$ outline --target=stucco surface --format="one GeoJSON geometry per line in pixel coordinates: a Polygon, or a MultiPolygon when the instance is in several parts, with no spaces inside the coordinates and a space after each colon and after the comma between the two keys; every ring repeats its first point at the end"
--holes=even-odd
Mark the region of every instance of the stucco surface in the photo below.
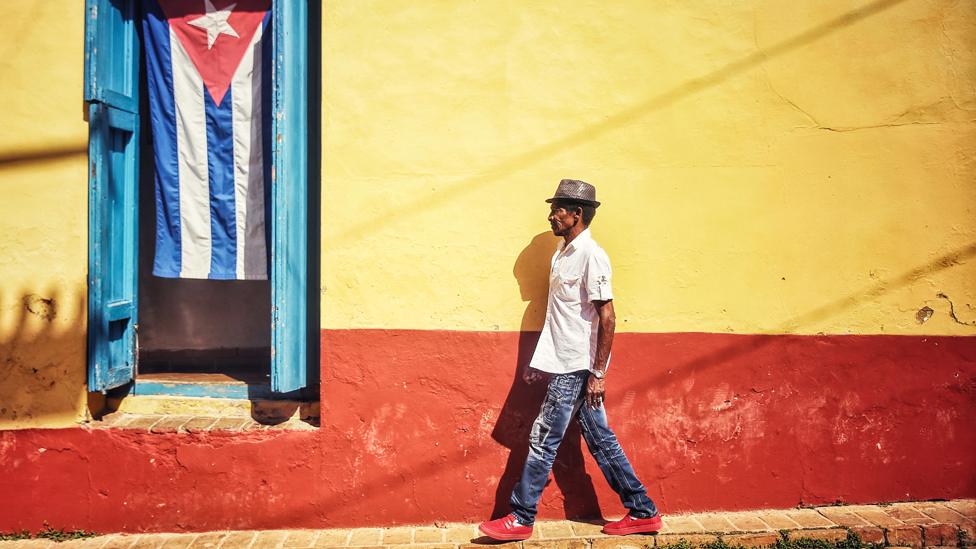
{"type": "MultiPolygon", "coordinates": [[[[324,3],[322,374],[321,429],[313,432],[180,435],[80,428],[0,432],[0,493],[26,494],[26,502],[0,517],[0,530],[43,525],[109,531],[386,524],[478,519],[503,510],[541,394],[514,377],[531,352],[545,306],[547,261],[556,242],[546,231],[544,199],[566,175],[593,181],[603,202],[593,232],[614,259],[618,330],[608,404],[612,422],[654,497],[669,511],[974,496],[974,363],[974,309],[976,238],[974,181],[976,9],[970,1],[778,2],[606,2],[337,0],[324,3]]],[[[65,427],[84,417],[86,132],[81,101],[83,13],[76,3],[27,1],[8,6],[13,32],[0,36],[0,97],[7,102],[0,131],[0,359],[0,427],[65,427]]],[[[597,470],[571,433],[542,506],[543,518],[620,512],[597,470]]]]}
{"type": "MultiPolygon", "coordinates": [[[[507,501],[526,454],[529,431],[546,386],[523,384],[515,374],[533,349],[537,334],[376,330],[326,331],[320,430],[157,434],[127,429],[73,429],[0,432],[0,493],[20,494],[19,504],[0,514],[0,531],[51,526],[101,531],[165,531],[430,524],[436,520],[473,522],[508,512],[507,501]]],[[[976,347],[972,338],[892,336],[820,336],[713,334],[622,334],[615,344],[615,363],[608,377],[607,415],[636,470],[665,515],[690,510],[735,510],[823,504],[976,497],[976,434],[971,427],[976,408],[976,347]]],[[[572,426],[568,432],[540,506],[540,518],[618,516],[624,511],[572,426]]]]}
{"type": "Polygon", "coordinates": [[[84,417],[86,408],[85,359],[87,240],[87,126],[82,92],[84,11],[79,3],[67,0],[24,0],[4,4],[4,32],[0,34],[0,164],[0,370],[0,428],[69,425],[84,417]]]}
{"type": "Polygon", "coordinates": [[[976,140],[976,7],[966,1],[882,0],[871,2],[663,2],[650,9],[645,2],[473,2],[425,3],[336,1],[324,4],[323,326],[329,328],[389,328],[479,330],[539,329],[541,315],[525,317],[524,291],[543,292],[546,279],[521,280],[516,259],[547,226],[544,202],[562,176],[595,182],[603,202],[592,230],[614,260],[619,330],[636,332],[973,334],[976,241],[973,145],[976,140]],[[926,306],[935,313],[922,325],[915,314],[926,306]]]}

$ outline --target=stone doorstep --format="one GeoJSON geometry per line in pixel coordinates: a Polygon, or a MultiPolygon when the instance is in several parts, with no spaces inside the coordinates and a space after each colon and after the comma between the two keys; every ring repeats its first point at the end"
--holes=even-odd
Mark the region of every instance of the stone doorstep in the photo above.
{"type": "MultiPolygon", "coordinates": [[[[523,542],[499,544],[518,549],[642,549],[659,548],[683,540],[693,543],[705,543],[719,538],[749,548],[765,547],[775,543],[783,530],[793,539],[813,539],[831,542],[844,540],[849,530],[858,533],[866,543],[884,543],[887,547],[922,548],[959,547],[963,541],[967,547],[976,547],[976,500],[954,500],[945,502],[926,502],[885,505],[837,506],[816,508],[725,513],[706,513],[665,516],[665,530],[655,536],[639,535],[620,537],[602,535],[599,524],[573,521],[540,521],[532,538],[523,542]],[[909,508],[928,518],[938,515],[951,521],[919,524],[892,524],[892,515],[910,516],[897,509],[909,508]],[[825,517],[835,516],[846,522],[861,522],[846,515],[855,514],[866,523],[845,527],[825,517]],[[723,530],[707,531],[702,524],[719,525],[723,530]],[[795,523],[788,528],[775,527],[788,524],[787,519],[795,523]]],[[[407,526],[320,530],[288,530],[213,532],[194,534],[160,534],[110,535],[56,544],[45,540],[26,540],[0,543],[0,549],[53,547],[69,549],[160,548],[193,549],[200,548],[229,549],[367,547],[422,549],[460,549],[485,548],[485,543],[471,543],[479,538],[475,524],[445,524],[437,526],[407,526]]]]}
{"type": "Polygon", "coordinates": [[[318,427],[319,403],[281,400],[258,400],[146,395],[129,395],[120,399],[108,399],[107,404],[111,412],[86,424],[87,428],[104,429],[128,429],[159,433],[169,433],[221,431],[244,432],[271,430],[314,430],[318,427]]]}
{"type": "Polygon", "coordinates": [[[95,420],[83,425],[83,427],[93,429],[114,429],[137,430],[156,434],[171,433],[234,432],[277,431],[314,431],[319,427],[318,417],[304,419],[292,418],[285,420],[255,419],[250,417],[183,415],[138,414],[119,412],[104,415],[100,420],[95,420]]]}
{"type": "Polygon", "coordinates": [[[152,395],[128,395],[123,398],[111,398],[106,401],[112,411],[138,415],[178,415],[212,417],[229,417],[252,418],[281,420],[314,418],[319,416],[319,402],[290,401],[292,400],[235,399],[152,395]]]}

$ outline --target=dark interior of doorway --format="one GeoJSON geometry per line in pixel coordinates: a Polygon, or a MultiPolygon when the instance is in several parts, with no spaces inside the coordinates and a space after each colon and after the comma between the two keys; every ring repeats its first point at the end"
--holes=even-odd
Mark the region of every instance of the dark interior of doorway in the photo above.
{"type": "Polygon", "coordinates": [[[149,121],[145,114],[141,122],[142,136],[139,199],[139,302],[137,379],[144,381],[207,383],[243,383],[249,386],[268,384],[270,377],[271,298],[269,280],[247,280],[237,281],[160,278],[152,274],[155,247],[156,213],[153,158],[149,121]]]}
{"type": "MultiPolygon", "coordinates": [[[[212,390],[196,391],[194,395],[230,396],[242,394],[238,389],[226,387],[245,385],[247,398],[318,400],[320,359],[320,296],[318,283],[307,284],[306,361],[306,387],[291,393],[270,393],[271,363],[271,281],[222,281],[158,278],[151,273],[155,250],[155,197],[151,129],[147,114],[143,114],[141,121],[139,200],[139,259],[136,387],[143,381],[148,382],[145,394],[171,394],[171,389],[158,387],[172,381],[184,386],[210,383],[212,390]]],[[[308,5],[308,32],[308,104],[308,227],[321,227],[321,178],[322,28],[317,22],[322,21],[321,0],[309,0],[308,5]]],[[[319,281],[321,244],[319,230],[310,230],[307,236],[307,263],[305,275],[307,280],[319,281]]],[[[141,58],[140,112],[148,113],[145,61],[141,58]]]]}

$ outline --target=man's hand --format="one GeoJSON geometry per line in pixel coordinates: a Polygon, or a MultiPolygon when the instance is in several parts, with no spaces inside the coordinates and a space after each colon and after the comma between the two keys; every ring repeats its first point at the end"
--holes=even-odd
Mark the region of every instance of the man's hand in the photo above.
{"type": "Polygon", "coordinates": [[[525,383],[530,385],[544,377],[544,375],[539,371],[529,367],[525,367],[523,373],[522,378],[525,383]]]}
{"type": "Polygon", "coordinates": [[[586,405],[593,409],[599,408],[602,404],[605,393],[605,380],[590,375],[587,382],[586,393],[585,397],[586,401],[586,405]]]}

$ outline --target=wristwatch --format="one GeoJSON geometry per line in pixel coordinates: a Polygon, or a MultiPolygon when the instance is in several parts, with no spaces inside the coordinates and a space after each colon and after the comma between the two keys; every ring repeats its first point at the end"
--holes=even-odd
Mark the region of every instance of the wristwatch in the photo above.
{"type": "Polygon", "coordinates": [[[590,372],[595,378],[600,379],[604,379],[606,371],[600,371],[595,369],[591,369],[590,372]]]}

